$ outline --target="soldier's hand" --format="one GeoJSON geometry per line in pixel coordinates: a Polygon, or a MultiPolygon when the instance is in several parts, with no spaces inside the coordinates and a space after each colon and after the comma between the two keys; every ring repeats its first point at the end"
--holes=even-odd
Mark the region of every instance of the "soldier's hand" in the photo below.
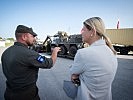
{"type": "Polygon", "coordinates": [[[53,52],[56,53],[57,53],[62,50],[61,49],[60,47],[55,47],[54,49],[53,47],[53,52]]]}

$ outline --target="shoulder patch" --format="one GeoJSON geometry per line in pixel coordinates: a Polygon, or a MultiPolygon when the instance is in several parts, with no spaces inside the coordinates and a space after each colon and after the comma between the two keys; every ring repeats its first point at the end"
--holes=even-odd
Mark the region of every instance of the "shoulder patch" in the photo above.
{"type": "Polygon", "coordinates": [[[45,61],[44,57],[40,55],[37,59],[37,61],[41,63],[45,61]]]}

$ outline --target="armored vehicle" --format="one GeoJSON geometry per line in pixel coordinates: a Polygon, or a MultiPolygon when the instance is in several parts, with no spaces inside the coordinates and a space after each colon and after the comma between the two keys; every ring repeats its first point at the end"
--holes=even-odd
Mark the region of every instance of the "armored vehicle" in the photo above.
{"type": "Polygon", "coordinates": [[[58,56],[62,56],[66,57],[64,56],[74,57],[78,49],[83,48],[84,43],[82,41],[82,36],[79,34],[71,35],[67,36],[69,35],[67,33],[62,31],[58,31],[57,34],[56,34],[53,36],[47,36],[47,37],[44,42],[43,44],[43,48],[45,49],[47,53],[51,53],[53,48],[58,46],[59,48],[60,46],[61,50],[58,55],[58,56]]]}

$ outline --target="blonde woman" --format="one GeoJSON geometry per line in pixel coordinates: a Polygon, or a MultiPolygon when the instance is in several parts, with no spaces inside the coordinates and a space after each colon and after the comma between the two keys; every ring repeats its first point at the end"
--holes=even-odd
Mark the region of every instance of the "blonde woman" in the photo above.
{"type": "Polygon", "coordinates": [[[78,51],[74,59],[74,62],[70,70],[71,72],[71,79],[74,83],[75,81],[75,80],[79,78],[80,80],[80,87],[79,85],[78,89],[77,98],[76,96],[75,100],[112,100],[111,87],[112,83],[114,79],[118,64],[116,56],[116,52],[111,44],[110,40],[104,35],[105,31],[105,28],[104,23],[102,19],[98,17],[93,17],[88,19],[83,22],[83,27],[81,31],[83,42],[90,44],[88,45],[90,46],[79,50],[78,51]]]}

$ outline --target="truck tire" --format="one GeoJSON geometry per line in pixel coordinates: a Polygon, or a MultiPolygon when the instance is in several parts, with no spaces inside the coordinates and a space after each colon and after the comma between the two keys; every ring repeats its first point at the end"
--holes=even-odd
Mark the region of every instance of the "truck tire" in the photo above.
{"type": "Polygon", "coordinates": [[[59,55],[63,55],[67,54],[67,50],[65,46],[61,45],[63,46],[60,46],[61,50],[59,53],[59,55]]]}
{"type": "Polygon", "coordinates": [[[128,49],[126,48],[121,48],[120,50],[120,54],[123,55],[127,55],[128,53],[128,49]]]}
{"type": "Polygon", "coordinates": [[[45,52],[51,52],[51,45],[49,44],[47,44],[45,48],[44,46],[45,49],[43,49],[47,51],[45,52]]]}
{"type": "Polygon", "coordinates": [[[74,57],[77,52],[77,47],[75,46],[71,46],[69,50],[69,55],[73,57],[74,57]]]}
{"type": "Polygon", "coordinates": [[[56,46],[52,45],[51,48],[51,52],[52,54],[53,50],[56,46]]]}
{"type": "Polygon", "coordinates": [[[119,52],[120,52],[120,47],[116,46],[113,46],[116,51],[119,52]]]}
{"type": "Polygon", "coordinates": [[[38,47],[34,50],[39,53],[40,53],[41,49],[38,47]]]}

